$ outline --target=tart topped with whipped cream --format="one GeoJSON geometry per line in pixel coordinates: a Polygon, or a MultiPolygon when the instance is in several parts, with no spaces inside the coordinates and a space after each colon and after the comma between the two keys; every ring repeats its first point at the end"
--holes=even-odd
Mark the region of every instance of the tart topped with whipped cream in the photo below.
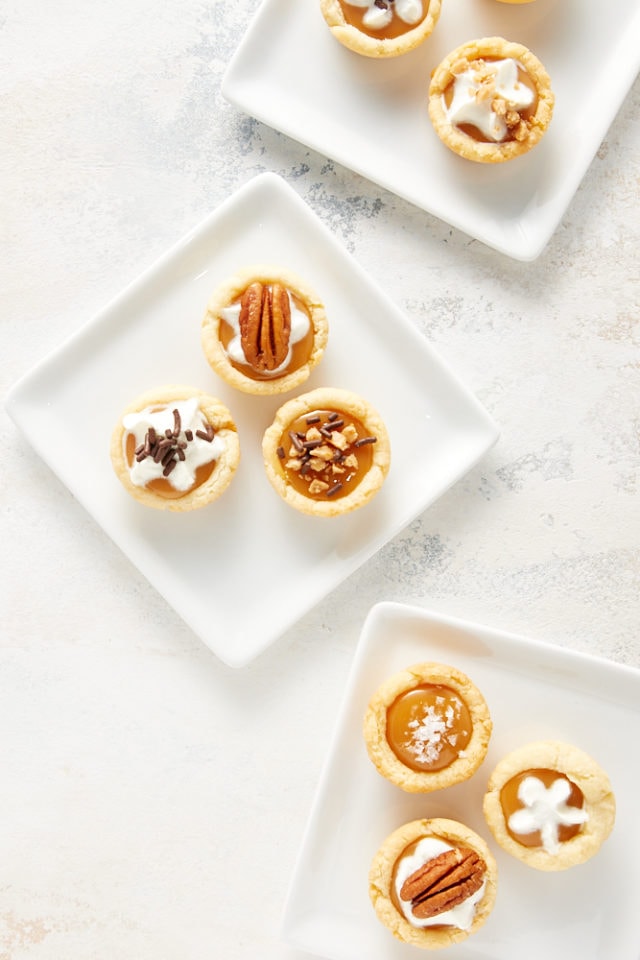
{"type": "Polygon", "coordinates": [[[479,162],[494,163],[508,160],[525,153],[538,143],[547,129],[553,113],[554,99],[549,76],[540,61],[523,45],[492,37],[467,43],[450,53],[433,72],[429,90],[429,114],[436,132],[445,145],[462,157],[479,162]]]}
{"type": "Polygon", "coordinates": [[[182,512],[195,509],[214,501],[228,486],[239,464],[240,452],[237,430],[230,413],[219,400],[193,388],[176,386],[160,388],[139,397],[127,407],[113,431],[110,450],[113,467],[124,488],[138,501],[154,508],[182,512]]]}
{"type": "Polygon", "coordinates": [[[506,756],[496,767],[491,776],[483,804],[485,818],[497,841],[506,851],[535,869],[550,871],[563,870],[590,859],[598,850],[613,828],[615,817],[615,798],[607,775],[591,757],[573,745],[554,741],[540,741],[523,746],[506,756]]]}
{"type": "Polygon", "coordinates": [[[335,38],[346,47],[359,54],[375,58],[393,57],[406,53],[421,44],[433,31],[440,15],[441,0],[320,0],[321,11],[335,38]]]}
{"type": "Polygon", "coordinates": [[[227,383],[239,390],[253,394],[276,394],[290,390],[304,382],[322,357],[328,337],[328,325],[323,304],[307,284],[290,271],[275,267],[257,266],[238,271],[214,291],[202,324],[201,337],[203,350],[210,365],[227,383]]]}
{"type": "Polygon", "coordinates": [[[446,947],[465,940],[485,923],[495,903],[497,879],[497,866],[484,840],[464,824],[445,818],[412,821],[401,826],[386,838],[373,858],[369,874],[369,895],[378,918],[396,938],[411,945],[427,949],[446,947]]]}

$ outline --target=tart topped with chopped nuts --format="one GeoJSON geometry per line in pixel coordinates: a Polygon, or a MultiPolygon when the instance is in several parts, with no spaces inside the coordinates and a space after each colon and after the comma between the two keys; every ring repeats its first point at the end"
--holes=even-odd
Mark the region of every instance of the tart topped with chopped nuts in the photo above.
{"type": "Polygon", "coordinates": [[[509,160],[528,151],[540,141],[551,120],[554,102],[549,76],[540,61],[524,46],[495,37],[468,42],[450,53],[433,72],[429,92],[429,114],[436,132],[445,145],[462,157],[479,162],[494,163],[509,160]]]}
{"type": "Polygon", "coordinates": [[[328,337],[328,325],[324,307],[314,292],[294,274],[279,268],[259,266],[243,269],[218,287],[211,298],[202,325],[201,337],[203,350],[210,365],[228,384],[244,392],[254,394],[276,394],[290,390],[304,382],[322,357],[328,337]]]}
{"type": "Polygon", "coordinates": [[[319,388],[287,402],[277,412],[263,439],[263,454],[267,476],[276,490],[285,501],[302,512],[320,516],[332,516],[348,512],[364,505],[377,493],[388,471],[390,463],[390,447],[386,428],[377,412],[363,399],[348,391],[329,388],[319,388]]]}
{"type": "Polygon", "coordinates": [[[369,895],[379,920],[401,941],[427,949],[445,947],[464,940],[482,926],[493,908],[496,892],[497,866],[485,842],[465,825],[453,820],[439,818],[428,820],[416,820],[399,827],[383,843],[373,859],[369,875],[369,895]]]}
{"type": "Polygon", "coordinates": [[[347,48],[362,55],[375,58],[393,57],[406,53],[421,44],[433,31],[440,16],[441,0],[320,0],[321,11],[335,38],[347,48]]]}
{"type": "Polygon", "coordinates": [[[212,502],[228,487],[239,463],[240,451],[237,431],[230,413],[220,401],[198,390],[187,387],[164,387],[140,396],[127,407],[113,431],[110,450],[113,467],[125,489],[138,501],[154,508],[182,512],[192,510],[212,502]]]}

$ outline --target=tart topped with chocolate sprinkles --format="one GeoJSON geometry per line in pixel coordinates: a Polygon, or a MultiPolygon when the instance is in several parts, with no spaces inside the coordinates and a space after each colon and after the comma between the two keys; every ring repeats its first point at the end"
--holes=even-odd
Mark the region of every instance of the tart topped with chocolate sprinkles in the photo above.
{"type": "Polygon", "coordinates": [[[386,428],[376,411],[363,399],[348,391],[326,388],[320,388],[288,402],[281,407],[263,439],[263,454],[268,477],[275,489],[290,505],[303,512],[320,516],[330,516],[345,513],[364,505],[379,489],[388,471],[390,462],[390,447],[386,428]]]}
{"type": "Polygon", "coordinates": [[[111,457],[114,468],[123,485],[134,498],[148,506],[176,511],[191,510],[211,502],[220,495],[230,482],[239,462],[239,444],[237,432],[230,413],[217,399],[187,387],[166,387],[139,397],[124,412],[112,435],[111,457]]]}

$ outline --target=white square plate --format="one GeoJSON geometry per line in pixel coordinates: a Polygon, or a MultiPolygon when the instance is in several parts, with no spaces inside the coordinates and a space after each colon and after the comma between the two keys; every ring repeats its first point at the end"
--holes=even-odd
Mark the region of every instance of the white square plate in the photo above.
{"type": "Polygon", "coordinates": [[[246,664],[465,473],[497,439],[497,429],[486,412],[437,357],[416,329],[362,270],[285,181],[270,173],[252,179],[75,335],[16,385],[8,397],[7,410],[38,452],[137,567],[214,652],[232,667],[246,664]],[[370,505],[350,515],[325,521],[301,515],[282,502],[267,481],[262,462],[261,439],[277,408],[291,394],[275,398],[249,397],[228,387],[209,369],[200,346],[200,323],[213,288],[243,265],[263,262],[282,264],[299,273],[324,300],[331,330],[325,357],[299,393],[319,385],[344,386],[369,399],[386,421],[392,445],[392,466],[382,491],[370,505]],[[125,405],[138,394],[167,383],[189,384],[218,395],[234,414],[241,442],[241,464],[230,488],[213,505],[187,515],[147,509],[130,498],[116,478],[109,460],[109,437],[125,405]]]}
{"type": "Polygon", "coordinates": [[[556,228],[640,67],[640,4],[635,0],[538,0],[521,6],[492,0],[444,0],[440,20],[430,38],[417,50],[398,58],[376,62],[349,51],[334,40],[319,10],[319,0],[264,0],[228,68],[222,87],[224,96],[243,111],[364,176],[484,243],[517,260],[532,260],[540,254],[556,228]],[[556,98],[555,116],[542,142],[528,154],[507,164],[487,165],[464,161],[445,148],[432,129],[425,106],[431,70],[453,49],[469,39],[496,35],[525,44],[540,58],[550,74],[556,98]]]}
{"type": "Polygon", "coordinates": [[[465,822],[489,842],[498,862],[498,894],[495,908],[485,925],[470,939],[445,951],[452,960],[639,960],[640,938],[637,893],[640,885],[640,820],[638,816],[638,744],[640,740],[640,671],[409,606],[384,602],[374,607],[366,620],[347,686],[336,729],[289,892],[281,935],[289,944],[333,960],[415,960],[416,949],[399,942],[379,923],[369,901],[367,880],[370,861],[384,838],[401,824],[422,817],[443,816],[465,822]],[[555,739],[573,743],[592,755],[608,772],[617,798],[617,822],[609,838],[592,861],[568,871],[548,874],[531,869],[498,849],[484,821],[481,806],[489,774],[500,758],[515,747],[537,739],[555,739]],[[467,782],[428,796],[409,795],[385,781],[369,761],[361,732],[363,715],[369,699],[383,679],[411,664],[431,660],[456,666],[471,677],[488,701],[494,724],[488,755],[481,769],[467,782]]]}

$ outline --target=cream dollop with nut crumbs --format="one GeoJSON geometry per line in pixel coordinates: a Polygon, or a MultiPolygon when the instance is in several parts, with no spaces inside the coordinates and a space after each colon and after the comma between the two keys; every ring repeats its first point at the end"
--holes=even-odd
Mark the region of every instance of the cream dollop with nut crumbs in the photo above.
{"type": "Polygon", "coordinates": [[[453,97],[449,106],[444,108],[448,121],[455,126],[467,124],[477,128],[488,141],[499,142],[505,140],[510,133],[505,113],[498,109],[498,104],[506,104],[507,109],[518,112],[531,106],[535,96],[533,91],[519,80],[517,61],[512,58],[488,62],[483,60],[473,62],[465,69],[456,75],[453,84],[453,97]]]}

